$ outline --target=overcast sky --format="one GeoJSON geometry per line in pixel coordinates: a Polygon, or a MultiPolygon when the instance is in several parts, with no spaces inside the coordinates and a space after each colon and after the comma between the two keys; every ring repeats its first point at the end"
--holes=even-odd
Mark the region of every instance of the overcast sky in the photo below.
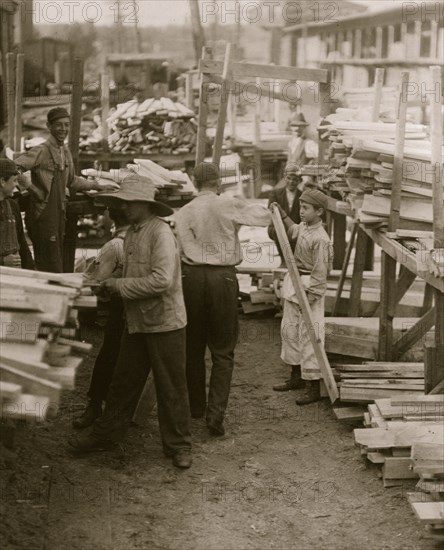
{"type": "MultiPolygon", "coordinates": [[[[90,21],[98,24],[111,25],[117,22],[117,0],[34,0],[34,23],[51,24],[90,21]]],[[[136,0],[137,12],[135,12],[133,0],[121,0],[123,24],[133,25],[136,17],[140,26],[154,25],[158,26],[170,24],[183,24],[189,21],[189,0],[136,0]]],[[[239,3],[243,9],[248,4],[250,8],[256,6],[260,6],[260,0],[218,0],[218,8],[213,7],[212,0],[200,0],[202,18],[204,23],[211,20],[213,10],[217,9],[219,23],[233,24],[236,18],[232,14],[235,4],[239,3]]],[[[370,1],[359,1],[356,3],[368,5],[372,9],[380,9],[402,0],[372,0],[370,1]]],[[[339,7],[341,2],[337,1],[339,7]]]]}

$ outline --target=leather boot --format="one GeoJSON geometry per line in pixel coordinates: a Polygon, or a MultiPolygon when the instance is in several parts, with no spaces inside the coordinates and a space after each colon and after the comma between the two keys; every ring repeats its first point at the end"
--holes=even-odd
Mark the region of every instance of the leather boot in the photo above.
{"type": "Polygon", "coordinates": [[[291,375],[289,379],[285,382],[281,384],[274,385],[273,388],[274,391],[287,391],[299,389],[304,388],[305,384],[301,376],[301,365],[292,365],[291,368],[291,375]]]}
{"type": "Polygon", "coordinates": [[[79,430],[84,429],[92,425],[97,418],[102,415],[102,407],[101,403],[98,403],[90,401],[90,402],[85,409],[82,415],[77,418],[73,420],[72,424],[74,428],[79,430]]]}
{"type": "Polygon", "coordinates": [[[307,380],[305,382],[306,386],[304,391],[301,397],[296,399],[296,405],[304,405],[319,401],[321,399],[320,392],[320,380],[307,380]]]}

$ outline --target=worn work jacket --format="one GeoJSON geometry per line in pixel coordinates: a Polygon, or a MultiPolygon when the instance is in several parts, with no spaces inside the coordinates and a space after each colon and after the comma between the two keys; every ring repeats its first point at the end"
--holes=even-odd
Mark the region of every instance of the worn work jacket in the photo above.
{"type": "Polygon", "coordinates": [[[118,292],[123,298],[128,328],[129,333],[149,333],[166,332],[180,329],[186,326],[186,313],[182,290],[180,259],[177,244],[171,229],[168,224],[158,218],[153,218],[128,229],[124,243],[125,260],[122,278],[117,280],[118,292]]]}

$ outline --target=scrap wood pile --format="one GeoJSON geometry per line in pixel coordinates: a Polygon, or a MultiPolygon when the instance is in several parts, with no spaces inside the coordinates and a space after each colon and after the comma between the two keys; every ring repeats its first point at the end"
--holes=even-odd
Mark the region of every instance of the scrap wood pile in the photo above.
{"type": "MultiPolygon", "coordinates": [[[[340,193],[343,199],[349,203],[357,220],[363,225],[373,228],[384,228],[389,221],[394,159],[396,122],[368,122],[359,120],[359,110],[339,108],[334,114],[325,117],[329,124],[323,125],[321,129],[330,142],[329,155],[329,169],[323,181],[324,188],[340,193]]],[[[405,144],[402,170],[400,220],[399,229],[395,236],[407,248],[413,252],[420,251],[418,268],[424,272],[428,271],[444,278],[444,249],[433,250],[433,240],[430,236],[433,226],[432,184],[435,176],[431,161],[431,145],[424,125],[407,123],[405,133],[405,144]]]]}
{"type": "MultiPolygon", "coordinates": [[[[159,99],[151,98],[139,103],[136,99],[118,105],[114,112],[112,112],[107,120],[109,131],[108,143],[110,151],[117,153],[170,154],[176,155],[191,153],[195,151],[197,135],[197,125],[194,112],[178,102],[174,102],[168,98],[163,97],[159,99]]],[[[80,143],[80,149],[89,152],[101,150],[103,138],[101,128],[97,128],[92,134],[83,137],[80,143]]]]}
{"type": "Polygon", "coordinates": [[[424,393],[424,364],[419,362],[366,362],[362,364],[335,364],[333,371],[340,393],[340,402],[371,403],[377,399],[420,395],[424,393]]]}
{"type": "Polygon", "coordinates": [[[96,178],[100,182],[104,183],[111,181],[120,185],[127,178],[132,178],[137,177],[140,181],[153,182],[157,190],[156,197],[158,200],[166,202],[177,201],[185,203],[192,199],[196,194],[196,190],[192,182],[187,174],[179,170],[169,170],[147,159],[135,159],[134,164],[128,164],[126,168],[105,171],[92,169],[81,170],[84,176],[96,178]]]}
{"type": "Polygon", "coordinates": [[[444,541],[444,395],[413,395],[409,396],[376,399],[374,404],[368,405],[368,411],[364,413],[366,428],[354,430],[355,443],[369,462],[382,466],[381,475],[385,487],[404,485],[410,480],[418,480],[412,492],[408,493],[408,498],[415,515],[426,527],[428,536],[444,541]]]}
{"type": "Polygon", "coordinates": [[[3,418],[40,421],[56,411],[62,388],[74,388],[76,371],[83,359],[72,354],[73,351],[89,351],[91,346],[63,337],[67,330],[71,330],[76,321],[75,310],[82,296],[82,274],[56,274],[10,268],[0,267],[1,292],[0,301],[1,328],[0,333],[1,350],[0,365],[0,398],[3,418]]]}

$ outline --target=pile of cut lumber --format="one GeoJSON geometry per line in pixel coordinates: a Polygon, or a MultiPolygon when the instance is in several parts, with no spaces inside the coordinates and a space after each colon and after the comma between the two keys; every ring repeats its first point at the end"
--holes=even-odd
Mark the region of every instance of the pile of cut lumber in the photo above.
{"type": "Polygon", "coordinates": [[[424,393],[424,363],[382,362],[369,362],[361,364],[336,364],[333,371],[337,384],[340,389],[340,402],[371,403],[377,399],[420,395],[424,393]]]}
{"type": "MultiPolygon", "coordinates": [[[[134,100],[118,105],[115,111],[111,113],[107,121],[110,133],[108,140],[110,152],[153,154],[171,154],[176,155],[194,152],[197,138],[197,123],[194,117],[194,112],[178,102],[174,102],[168,98],[163,97],[159,99],[151,98],[141,102],[134,100]]],[[[81,150],[90,151],[96,151],[102,148],[103,138],[99,127],[92,134],[84,138],[79,144],[81,150]]]]}
{"type": "Polygon", "coordinates": [[[273,275],[270,273],[258,273],[253,275],[241,274],[237,275],[239,283],[240,293],[242,300],[242,309],[244,314],[249,314],[275,310],[280,305],[273,289],[273,275]]]}
{"type": "Polygon", "coordinates": [[[427,535],[439,541],[444,541],[444,441],[432,443],[420,441],[414,441],[412,445],[411,456],[412,470],[420,479],[417,484],[414,492],[408,493],[408,499],[415,515],[426,527],[427,535]]]}
{"type": "MultiPolygon", "coordinates": [[[[366,225],[381,227],[387,225],[390,212],[390,200],[393,172],[396,124],[392,122],[368,122],[356,120],[357,115],[353,110],[339,109],[336,114],[326,117],[330,124],[322,127],[330,142],[329,155],[329,170],[323,181],[324,187],[341,193],[343,199],[348,201],[360,222],[366,225]]],[[[433,220],[432,197],[432,184],[433,172],[431,162],[431,143],[427,140],[426,127],[422,125],[406,123],[404,156],[402,172],[401,193],[400,229],[431,230],[433,220]]]]}
{"type": "MultiPolygon", "coordinates": [[[[382,466],[382,478],[385,487],[405,484],[405,480],[418,478],[420,474],[420,467],[426,468],[425,462],[412,462],[412,448],[417,443],[425,444],[442,445],[444,434],[444,395],[413,395],[407,396],[378,399],[372,404],[368,406],[368,412],[364,413],[364,424],[366,428],[354,430],[355,444],[361,448],[361,454],[371,462],[382,466]]],[[[436,462],[429,471],[434,473],[436,469],[436,462]]]]}
{"type": "Polygon", "coordinates": [[[196,195],[196,190],[192,182],[187,174],[179,170],[169,170],[150,160],[146,159],[135,159],[134,164],[128,164],[126,168],[110,170],[111,171],[100,171],[93,169],[85,169],[81,171],[84,176],[96,178],[99,182],[106,183],[106,181],[111,181],[120,185],[127,178],[132,178],[137,177],[140,182],[153,183],[157,189],[156,198],[161,201],[168,202],[172,201],[187,202],[196,195]]]}
{"type": "Polygon", "coordinates": [[[0,267],[1,292],[0,309],[1,326],[0,335],[1,348],[0,363],[0,400],[3,418],[38,421],[42,421],[49,415],[55,415],[62,388],[73,388],[77,368],[82,363],[82,358],[72,355],[72,351],[89,351],[92,346],[63,338],[63,330],[70,322],[71,312],[81,297],[83,283],[81,274],[56,274],[10,268],[0,267]]]}

